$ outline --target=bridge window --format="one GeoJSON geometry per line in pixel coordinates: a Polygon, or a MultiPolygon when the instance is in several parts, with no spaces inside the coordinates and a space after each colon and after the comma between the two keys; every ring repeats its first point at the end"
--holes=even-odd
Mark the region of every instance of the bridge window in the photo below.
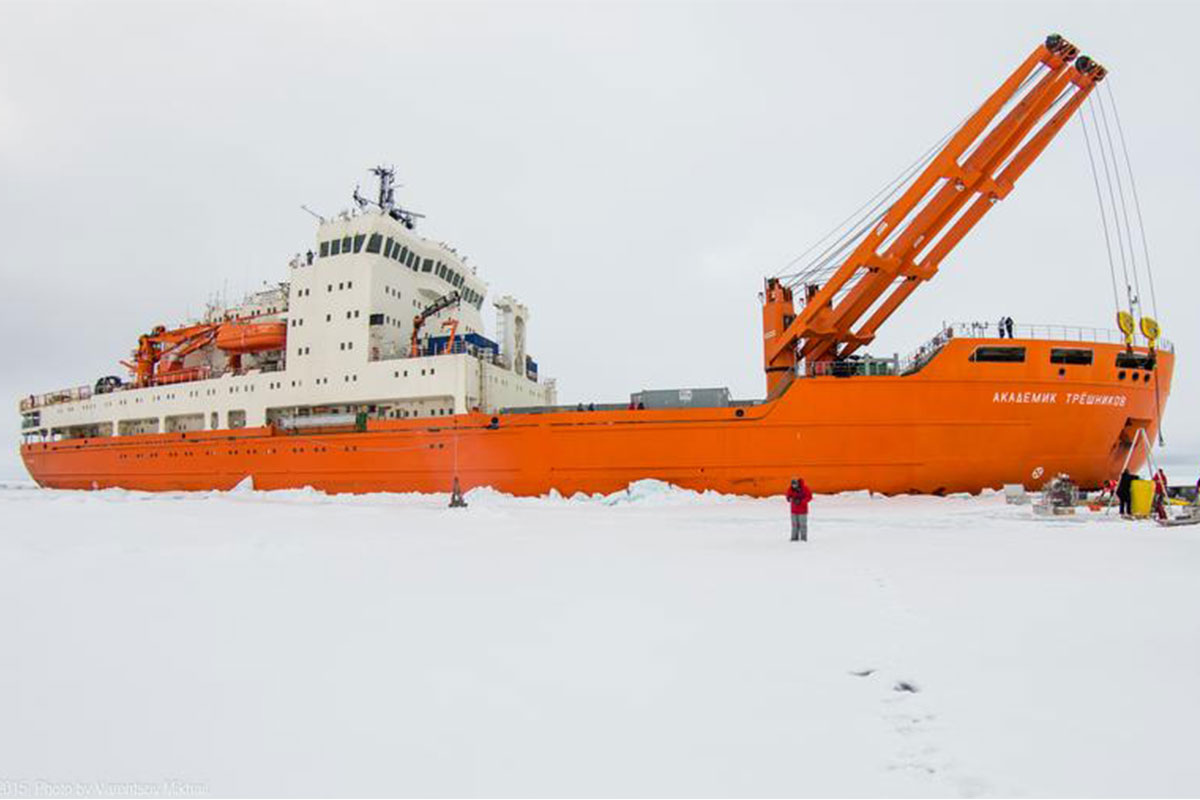
{"type": "Polygon", "coordinates": [[[353,247],[355,254],[361,251],[365,238],[365,234],[359,234],[354,236],[353,247]]]}
{"type": "Polygon", "coordinates": [[[330,241],[325,241],[320,243],[320,257],[328,257],[330,254],[330,241]]]}
{"type": "Polygon", "coordinates": [[[352,242],[352,237],[348,236],[344,236],[341,241],[342,243],[341,247],[343,252],[347,253],[351,252],[352,242]]]}
{"type": "Polygon", "coordinates": [[[1093,363],[1093,351],[1089,349],[1063,348],[1052,348],[1050,358],[1051,364],[1090,365],[1093,363]]]}
{"type": "Polygon", "coordinates": [[[1026,349],[1022,347],[1008,347],[984,346],[976,348],[969,358],[970,362],[1004,363],[1023,363],[1025,359],[1026,349]]]}
{"type": "Polygon", "coordinates": [[[428,273],[432,272],[434,263],[432,258],[425,258],[422,264],[422,272],[428,273]]]}
{"type": "Polygon", "coordinates": [[[330,255],[335,256],[340,254],[341,250],[341,240],[334,239],[330,243],[330,255]]]}
{"type": "MultiPolygon", "coordinates": [[[[366,250],[370,253],[379,253],[381,248],[383,239],[381,234],[376,233],[371,235],[367,243],[366,250]]],[[[356,237],[356,242],[362,238],[361,237],[356,237]]]]}

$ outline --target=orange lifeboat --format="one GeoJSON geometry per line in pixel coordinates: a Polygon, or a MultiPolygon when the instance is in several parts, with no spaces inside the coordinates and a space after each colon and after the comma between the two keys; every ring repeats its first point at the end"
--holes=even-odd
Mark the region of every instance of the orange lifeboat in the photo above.
{"type": "Polygon", "coordinates": [[[215,341],[216,346],[223,351],[235,354],[242,354],[285,349],[287,324],[282,322],[262,323],[248,323],[230,322],[220,325],[215,341]]]}

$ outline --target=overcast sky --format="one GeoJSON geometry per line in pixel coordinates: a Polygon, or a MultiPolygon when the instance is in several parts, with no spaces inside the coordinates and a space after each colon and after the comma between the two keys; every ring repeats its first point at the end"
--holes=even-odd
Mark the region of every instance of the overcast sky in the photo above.
{"type": "MultiPolygon", "coordinates": [[[[0,456],[0,475],[19,475],[17,398],[114,374],[142,331],[196,313],[214,292],[238,293],[285,277],[289,254],[312,246],[315,222],[299,204],[328,214],[349,206],[351,191],[374,163],[395,163],[404,185],[398,200],[429,215],[420,232],[453,243],[477,265],[495,297],[510,292],[531,307],[530,348],[544,375],[557,377],[562,401],[622,401],[640,387],[729,386],[738,397],[762,396],[760,284],[869,197],[978,104],[1048,32],[1061,32],[1110,68],[1143,206],[1163,328],[1182,353],[1165,425],[1169,447],[1200,453],[1200,385],[1190,346],[1200,339],[1196,254],[1200,230],[1200,100],[1191,63],[1200,5],[1193,3],[465,3],[20,3],[0,2],[0,208],[3,360],[0,395],[9,402],[11,444],[0,456]]],[[[1091,174],[1080,128],[1074,123],[881,332],[874,353],[908,352],[935,333],[943,321],[993,319],[1113,327],[1114,306],[1091,174]]]]}

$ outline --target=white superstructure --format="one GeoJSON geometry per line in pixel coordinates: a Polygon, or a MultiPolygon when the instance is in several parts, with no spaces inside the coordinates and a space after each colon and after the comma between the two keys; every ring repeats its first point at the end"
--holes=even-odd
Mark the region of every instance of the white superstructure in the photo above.
{"type": "Polygon", "coordinates": [[[364,413],[377,418],[437,417],[469,411],[554,404],[554,382],[538,380],[536,364],[526,355],[525,330],[529,310],[509,296],[496,303],[503,344],[485,338],[482,314],[488,286],[452,247],[414,234],[414,214],[394,205],[391,169],[376,168],[380,182],[379,201],[367,201],[354,192],[358,208],[321,221],[313,249],[290,260],[287,281],[251,296],[234,308],[211,308],[197,324],[232,322],[286,328],[286,345],[235,355],[221,349],[214,340],[177,359],[176,372],[159,371],[144,387],[110,378],[90,386],[22,399],[23,430],[27,435],[62,438],[253,427],[334,413],[364,413]],[[423,319],[414,353],[414,319],[431,306],[442,308],[423,319]]]}

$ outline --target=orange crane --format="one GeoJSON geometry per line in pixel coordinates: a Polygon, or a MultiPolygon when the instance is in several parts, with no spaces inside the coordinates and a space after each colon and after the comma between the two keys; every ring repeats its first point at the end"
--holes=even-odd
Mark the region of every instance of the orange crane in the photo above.
{"type": "Polygon", "coordinates": [[[159,378],[159,362],[166,362],[165,373],[180,371],[183,359],[188,355],[208,345],[214,341],[222,322],[191,325],[168,331],[163,325],[156,326],[148,333],[139,337],[138,346],[134,354],[135,363],[122,362],[123,365],[134,371],[134,385],[139,388],[155,384],[159,378]]]}
{"type": "Polygon", "coordinates": [[[946,256],[989,210],[1012,191],[1014,185],[1108,72],[1060,35],[1050,35],[955,132],[895,202],[881,216],[823,284],[806,284],[803,308],[796,314],[791,289],[777,278],[767,278],[763,299],[764,359],[769,396],[789,381],[801,359],[809,369],[823,361],[840,361],[874,340],[877,330],[919,285],[933,277],[946,256]],[[994,121],[1011,101],[1013,107],[998,121],[994,121]]]}
{"type": "Polygon", "coordinates": [[[200,369],[184,369],[182,365],[185,357],[213,343],[227,354],[230,368],[238,368],[243,353],[282,349],[286,346],[286,325],[282,323],[246,324],[251,320],[264,316],[271,316],[267,313],[190,325],[168,331],[162,324],[139,337],[137,349],[133,353],[134,363],[120,362],[134,372],[134,385],[139,388],[159,383],[184,381],[202,377],[200,369]]]}
{"type": "MultiPolygon", "coordinates": [[[[414,317],[410,346],[410,356],[415,357],[419,355],[419,333],[425,322],[430,318],[446,308],[457,305],[461,299],[461,295],[457,290],[447,295],[440,297],[414,317]]],[[[450,339],[453,341],[453,332],[450,339]]]]}
{"type": "Polygon", "coordinates": [[[453,349],[456,339],[457,330],[459,322],[458,318],[452,317],[447,319],[442,323],[441,327],[445,329],[449,329],[449,334],[447,343],[444,352],[448,354],[453,353],[453,349]]]}

